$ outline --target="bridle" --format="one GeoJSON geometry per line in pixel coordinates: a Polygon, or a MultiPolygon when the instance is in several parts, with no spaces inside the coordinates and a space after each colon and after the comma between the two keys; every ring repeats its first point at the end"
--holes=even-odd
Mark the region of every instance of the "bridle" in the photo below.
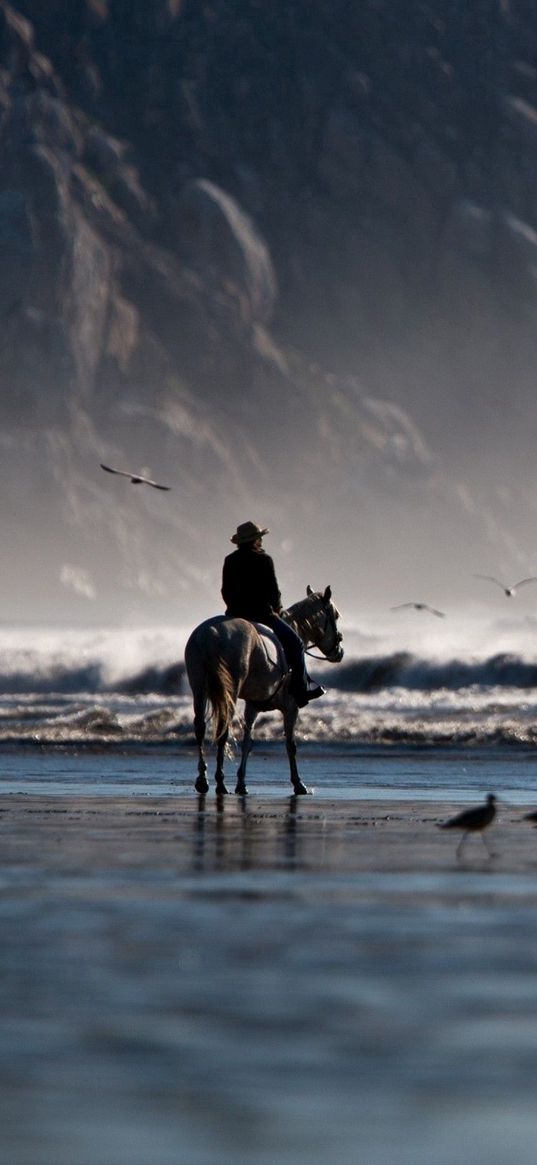
{"type": "Polygon", "coordinates": [[[308,597],[282,613],[282,617],[293,627],[304,643],[304,650],[309,656],[322,662],[339,662],[343,654],[340,646],[343,636],[337,629],[336,621],[338,616],[338,612],[329,598],[308,588],[308,597]],[[326,653],[321,647],[321,643],[331,631],[332,642],[326,653]],[[306,646],[307,642],[324,653],[320,655],[316,655],[306,646]],[[324,612],[324,623],[319,625],[313,620],[318,618],[324,612]],[[316,603],[312,611],[311,600],[314,596],[316,603]]]}
{"type": "Polygon", "coordinates": [[[319,629],[319,637],[313,640],[313,647],[320,648],[320,643],[331,630],[333,637],[333,645],[323,654],[317,655],[309,649],[305,647],[305,653],[312,658],[323,662],[330,661],[330,656],[335,654],[342,640],[342,635],[337,629],[336,618],[332,604],[330,602],[325,608],[325,620],[324,627],[319,629]]]}

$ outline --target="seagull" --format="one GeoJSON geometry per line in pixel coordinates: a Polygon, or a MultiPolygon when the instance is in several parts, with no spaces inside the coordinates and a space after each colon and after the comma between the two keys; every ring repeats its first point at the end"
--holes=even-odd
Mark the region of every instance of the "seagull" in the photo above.
{"type": "Polygon", "coordinates": [[[100,467],[104,470],[110,473],[126,477],[134,484],[146,484],[156,489],[168,491],[172,488],[158,483],[145,476],[125,471],[110,467],[101,463],[100,467]]]}
{"type": "Polygon", "coordinates": [[[515,597],[518,588],[529,583],[537,582],[537,577],[532,576],[521,580],[511,586],[508,586],[492,576],[487,576],[480,574],[474,574],[473,577],[493,582],[503,590],[506,597],[510,598],[515,597]]]}
{"type": "Polygon", "coordinates": [[[480,806],[463,811],[438,826],[442,829],[454,829],[462,831],[462,836],[456,851],[457,858],[462,852],[462,847],[469,832],[479,832],[490,857],[494,856],[486,843],[483,831],[493,822],[496,812],[496,798],[494,794],[488,794],[485,803],[480,806]]]}
{"type": "Polygon", "coordinates": [[[390,609],[394,611],[400,610],[406,608],[413,608],[419,611],[426,611],[438,617],[445,617],[445,613],[434,608],[425,603],[407,602],[408,603],[403,603],[396,606],[392,606],[390,609]]]}

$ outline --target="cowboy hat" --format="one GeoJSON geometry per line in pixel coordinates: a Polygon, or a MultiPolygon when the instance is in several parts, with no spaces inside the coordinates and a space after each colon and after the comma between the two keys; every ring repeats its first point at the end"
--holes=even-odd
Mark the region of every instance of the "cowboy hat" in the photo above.
{"type": "Polygon", "coordinates": [[[269,528],[262,528],[253,522],[247,521],[237,527],[237,531],[230,539],[232,543],[239,545],[256,540],[269,532],[269,528]]]}

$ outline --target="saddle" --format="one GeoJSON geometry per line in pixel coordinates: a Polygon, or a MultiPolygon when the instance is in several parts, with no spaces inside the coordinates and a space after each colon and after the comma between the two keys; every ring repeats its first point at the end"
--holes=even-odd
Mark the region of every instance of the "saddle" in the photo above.
{"type": "Polygon", "coordinates": [[[283,647],[275,632],[267,624],[253,623],[258,633],[269,664],[280,670],[281,674],[280,680],[271,696],[265,700],[250,701],[259,711],[268,710],[273,710],[273,703],[274,697],[280,690],[285,683],[289,681],[291,674],[283,647]]]}
{"type": "Polygon", "coordinates": [[[283,647],[276,633],[267,625],[255,622],[254,625],[261,639],[262,644],[266,653],[268,662],[281,668],[285,674],[290,670],[283,647]]]}

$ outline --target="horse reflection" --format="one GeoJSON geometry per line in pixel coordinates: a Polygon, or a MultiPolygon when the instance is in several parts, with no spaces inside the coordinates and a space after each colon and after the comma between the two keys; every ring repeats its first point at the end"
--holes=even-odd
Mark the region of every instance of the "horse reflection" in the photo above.
{"type": "Polygon", "coordinates": [[[196,812],[193,817],[192,850],[192,869],[196,872],[239,872],[256,870],[299,869],[304,865],[300,844],[300,820],[296,795],[289,797],[286,813],[250,811],[245,797],[231,803],[222,796],[208,806],[204,795],[199,797],[196,812]]]}
{"type": "Polygon", "coordinates": [[[215,812],[207,806],[205,795],[198,797],[197,811],[193,818],[192,868],[196,872],[230,872],[253,869],[253,861],[251,831],[248,826],[246,806],[243,800],[226,805],[224,796],[217,796],[215,803],[215,812]]]}

